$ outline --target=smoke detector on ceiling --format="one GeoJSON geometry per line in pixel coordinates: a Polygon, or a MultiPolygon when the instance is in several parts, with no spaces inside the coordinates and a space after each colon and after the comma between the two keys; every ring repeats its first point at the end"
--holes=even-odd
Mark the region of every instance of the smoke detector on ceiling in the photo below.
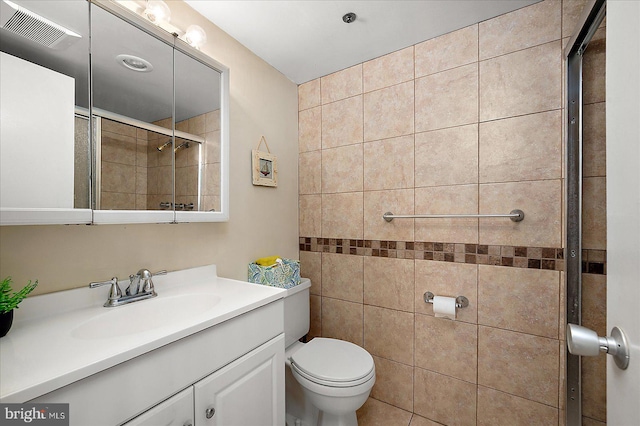
{"type": "Polygon", "coordinates": [[[6,0],[0,1],[0,28],[4,29],[17,35],[49,48],[64,49],[82,37],[74,32],[29,10],[10,1],[6,0]]]}

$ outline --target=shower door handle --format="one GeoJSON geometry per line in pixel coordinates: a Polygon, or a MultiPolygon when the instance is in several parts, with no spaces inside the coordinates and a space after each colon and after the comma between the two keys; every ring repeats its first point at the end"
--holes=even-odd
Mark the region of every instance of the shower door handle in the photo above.
{"type": "Polygon", "coordinates": [[[611,336],[603,337],[599,337],[596,332],[586,327],[574,324],[567,324],[566,333],[567,346],[570,353],[579,356],[596,356],[603,352],[607,353],[613,356],[616,364],[619,368],[625,370],[628,366],[630,357],[628,340],[623,330],[614,326],[611,332],[611,336]]]}

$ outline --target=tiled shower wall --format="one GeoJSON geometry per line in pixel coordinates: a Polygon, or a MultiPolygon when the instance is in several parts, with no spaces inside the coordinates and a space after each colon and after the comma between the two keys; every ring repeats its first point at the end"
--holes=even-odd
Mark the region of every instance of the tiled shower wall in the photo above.
{"type": "MultiPolygon", "coordinates": [[[[177,122],[176,130],[203,137],[205,141],[203,149],[203,178],[201,191],[202,199],[201,211],[220,210],[220,110],[215,110],[177,122]]],[[[171,148],[160,153],[155,149],[167,140],[166,136],[149,132],[148,164],[149,170],[149,194],[148,209],[158,209],[161,202],[171,201],[171,148]]],[[[175,165],[176,169],[175,178],[176,203],[192,204],[197,205],[198,197],[198,144],[191,142],[189,148],[178,150],[175,154],[175,165]]],[[[154,123],[162,127],[171,128],[170,118],[154,123]]],[[[176,147],[186,141],[176,137],[176,147]]]]}
{"type": "Polygon", "coordinates": [[[100,209],[146,209],[147,201],[147,153],[148,133],[152,133],[132,126],[106,119],[101,119],[101,187],[100,194],[101,200],[100,209]]]}
{"type": "MultiPolygon", "coordinates": [[[[172,201],[172,150],[169,146],[161,152],[156,149],[171,138],[168,136],[110,120],[102,119],[102,154],[101,209],[160,210],[160,203],[172,201]]],[[[203,179],[201,191],[202,199],[201,210],[220,210],[220,110],[215,110],[176,123],[176,129],[205,138],[203,150],[203,179]]],[[[193,203],[197,206],[198,196],[199,152],[198,144],[191,142],[189,148],[178,150],[175,154],[175,179],[176,203],[193,203]]],[[[171,128],[172,124],[170,118],[153,123],[165,128],[171,128]]],[[[176,138],[176,147],[186,140],[176,138]]]]}
{"type": "Polygon", "coordinates": [[[362,345],[374,356],[378,379],[364,410],[377,410],[382,402],[398,408],[399,424],[428,424],[429,420],[445,424],[562,424],[564,420],[564,325],[562,223],[563,49],[585,2],[548,0],[404,49],[299,86],[299,218],[302,274],[312,279],[312,335],[344,339],[362,345]],[[389,224],[382,219],[382,213],[506,213],[521,208],[527,217],[518,224],[505,219],[397,219],[389,224]],[[470,307],[459,310],[457,322],[433,317],[432,307],[421,300],[425,291],[448,296],[465,295],[470,307]]]}
{"type": "MultiPolygon", "coordinates": [[[[220,110],[215,110],[210,112],[176,123],[176,129],[205,138],[203,150],[203,179],[201,191],[202,198],[201,210],[208,211],[212,210],[220,211],[220,151],[221,147],[220,138],[220,110]]],[[[190,149],[176,151],[176,203],[193,203],[197,205],[197,196],[198,150],[196,144],[192,143],[190,149]]],[[[176,146],[185,141],[176,139],[176,146]]]]}

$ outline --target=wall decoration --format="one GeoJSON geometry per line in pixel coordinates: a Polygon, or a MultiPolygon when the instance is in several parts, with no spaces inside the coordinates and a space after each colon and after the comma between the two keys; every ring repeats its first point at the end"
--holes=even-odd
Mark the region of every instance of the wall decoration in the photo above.
{"type": "Polygon", "coordinates": [[[277,157],[271,153],[265,138],[266,137],[262,136],[256,149],[252,151],[252,169],[253,185],[277,187],[277,157]],[[267,153],[259,150],[263,141],[267,149],[267,153]]]}

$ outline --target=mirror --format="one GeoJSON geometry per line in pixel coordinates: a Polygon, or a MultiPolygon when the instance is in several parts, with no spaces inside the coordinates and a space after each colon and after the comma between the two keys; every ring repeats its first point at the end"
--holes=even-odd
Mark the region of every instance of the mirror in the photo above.
{"type": "Polygon", "coordinates": [[[222,74],[208,58],[191,48],[176,37],[162,32],[142,21],[131,21],[127,15],[117,10],[108,11],[95,6],[92,10],[92,48],[93,114],[100,123],[95,140],[97,153],[94,222],[110,223],[114,220],[129,222],[151,217],[154,222],[201,220],[210,220],[221,216],[221,96],[222,74]],[[183,215],[177,213],[211,212],[206,219],[199,215],[183,215]],[[130,215],[133,210],[147,210],[146,216],[130,215]]]}
{"type": "Polygon", "coordinates": [[[2,1],[0,5],[1,86],[0,91],[0,151],[1,155],[0,202],[2,224],[63,223],[87,223],[91,222],[90,199],[90,138],[88,121],[85,112],[89,106],[89,4],[85,2],[2,1]]]}
{"type": "Polygon", "coordinates": [[[175,149],[176,210],[185,211],[220,211],[220,84],[212,84],[212,82],[220,82],[220,73],[183,52],[176,49],[175,55],[176,123],[177,136],[175,149]],[[190,139],[184,133],[201,138],[198,140],[190,139]]]}
{"type": "MultiPolygon", "coordinates": [[[[91,60],[93,95],[92,100],[93,106],[92,113],[97,125],[95,135],[96,169],[94,209],[99,210],[171,210],[173,199],[173,177],[171,149],[173,130],[173,47],[104,9],[93,6],[91,16],[91,60]],[[167,203],[165,208],[161,207],[161,203],[167,203]]],[[[173,219],[171,215],[167,215],[166,222],[173,219]]]]}
{"type": "MultiPolygon", "coordinates": [[[[2,98],[2,178],[15,193],[26,195],[10,203],[4,201],[11,192],[2,187],[2,224],[43,223],[147,223],[183,221],[228,221],[228,68],[193,49],[181,40],[115,3],[75,1],[1,1],[2,15],[0,22],[3,53],[71,78],[74,89],[73,101],[67,96],[65,109],[59,105],[63,96],[52,91],[61,84],[48,83],[43,79],[38,93],[22,97],[35,100],[41,107],[36,114],[24,112],[37,110],[25,105],[19,115],[27,120],[13,126],[17,129],[5,138],[5,126],[19,101],[2,98]],[[69,35],[53,49],[43,47],[19,34],[12,33],[5,26],[11,8],[24,9],[22,14],[40,13],[44,19],[69,28],[76,36],[69,35]],[[26,137],[24,129],[44,129],[43,122],[53,122],[65,132],[53,139],[50,130],[26,137]],[[64,215],[56,221],[52,219],[59,208],[85,213],[82,219],[73,220],[64,215]],[[66,194],[63,205],[56,204],[43,195],[66,194]],[[33,208],[42,214],[30,223],[24,212],[33,208]],[[69,107],[74,110],[64,127],[58,124],[63,120],[53,112],[68,115],[69,107]],[[91,64],[89,64],[89,14],[91,22],[91,64]],[[48,94],[53,102],[44,108],[43,94],[48,94]],[[12,169],[5,166],[5,162],[17,165],[12,169]],[[4,143],[8,140],[19,140],[23,143],[4,143]],[[39,204],[31,205],[28,200],[37,200],[39,204]],[[5,170],[12,176],[5,180],[5,170]]],[[[3,87],[15,82],[6,77],[3,67],[3,87]]],[[[15,80],[24,80],[24,73],[17,70],[15,80]]],[[[36,87],[32,82],[24,85],[36,87]]]]}

